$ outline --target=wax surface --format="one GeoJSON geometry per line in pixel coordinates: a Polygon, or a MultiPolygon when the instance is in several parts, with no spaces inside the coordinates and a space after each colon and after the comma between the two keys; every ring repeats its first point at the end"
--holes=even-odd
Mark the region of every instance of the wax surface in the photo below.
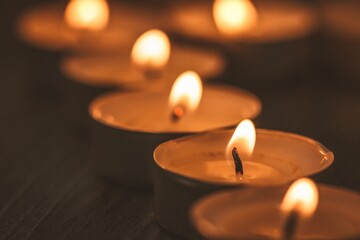
{"type": "Polygon", "coordinates": [[[210,178],[215,182],[242,183],[254,183],[273,182],[280,182],[281,180],[286,178],[286,173],[281,171],[281,170],[266,164],[258,162],[254,159],[249,161],[243,161],[244,174],[243,176],[235,174],[235,165],[228,160],[222,159],[224,160],[202,161],[189,163],[178,166],[178,171],[185,175],[195,179],[199,179],[210,178]]]}
{"type": "MultiPolygon", "coordinates": [[[[280,204],[288,187],[280,187],[282,188],[262,189],[244,189],[240,191],[230,191],[212,195],[197,204],[193,209],[192,213],[193,219],[197,226],[204,236],[210,239],[217,237],[221,239],[228,237],[239,238],[261,236],[264,238],[279,239],[281,235],[281,230],[286,220],[286,215],[280,211],[280,204]]],[[[308,219],[301,219],[297,230],[296,239],[343,239],[350,236],[360,236],[360,231],[358,227],[360,223],[360,210],[358,206],[360,199],[359,194],[323,185],[319,185],[319,195],[320,199],[318,208],[314,215],[308,219]]]]}
{"type": "Polygon", "coordinates": [[[159,90],[169,89],[177,76],[185,71],[190,70],[196,71],[205,81],[208,78],[213,77],[221,73],[224,69],[225,65],[223,57],[217,52],[185,47],[172,44],[169,62],[163,71],[149,80],[139,69],[132,65],[130,55],[130,51],[124,51],[109,55],[72,56],[65,59],[62,63],[62,71],[66,74],[82,83],[93,85],[114,85],[132,89],[159,90]]]}
{"type": "Polygon", "coordinates": [[[94,100],[90,107],[90,114],[98,121],[102,123],[113,127],[127,130],[143,132],[160,133],[199,132],[236,125],[240,121],[245,118],[253,118],[260,112],[261,104],[259,100],[253,95],[245,91],[239,89],[226,87],[220,85],[204,86],[203,96],[199,106],[195,112],[185,115],[182,119],[175,121],[171,121],[171,110],[168,106],[168,94],[162,93],[116,93],[105,95],[94,100]]]}
{"type": "MultiPolygon", "coordinates": [[[[267,42],[299,38],[308,34],[313,30],[316,25],[314,14],[311,9],[301,4],[284,2],[281,3],[272,1],[269,3],[266,1],[255,4],[259,15],[259,22],[255,28],[236,37],[236,39],[240,41],[263,42],[267,42]]],[[[225,41],[228,39],[221,35],[215,25],[212,14],[212,5],[210,1],[208,3],[196,4],[192,3],[175,6],[169,12],[170,26],[183,34],[196,37],[218,41],[225,41]]]]}

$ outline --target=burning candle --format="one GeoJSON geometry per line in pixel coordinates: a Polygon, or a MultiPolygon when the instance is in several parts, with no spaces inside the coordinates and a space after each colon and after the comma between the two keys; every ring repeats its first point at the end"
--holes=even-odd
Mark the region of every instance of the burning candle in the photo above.
{"type": "Polygon", "coordinates": [[[106,0],[70,0],[66,8],[65,13],[65,21],[69,27],[74,29],[88,31],[97,31],[102,30],[106,28],[108,24],[110,12],[108,4],[106,0]]]}
{"type": "Polygon", "coordinates": [[[254,6],[251,0],[215,0],[212,5],[208,2],[196,4],[192,3],[188,3],[177,5],[169,10],[169,29],[173,28],[177,31],[185,35],[192,37],[209,40],[220,43],[225,43],[231,40],[231,42],[237,41],[244,42],[261,42],[263,43],[297,38],[305,36],[313,31],[316,24],[315,17],[313,11],[305,5],[293,2],[281,2],[269,1],[259,2],[254,6]]]}
{"type": "Polygon", "coordinates": [[[95,134],[96,138],[96,148],[102,150],[102,154],[99,158],[103,171],[103,175],[109,176],[124,184],[135,186],[150,186],[152,181],[147,165],[153,165],[152,157],[153,151],[157,145],[164,141],[191,133],[232,126],[240,119],[255,117],[260,111],[261,105],[259,100],[251,94],[242,90],[218,85],[212,85],[201,87],[198,74],[189,70],[178,77],[171,92],[151,92],[123,93],[119,92],[105,95],[94,100],[90,106],[90,113],[96,122],[95,134]],[[128,161],[134,162],[133,167],[128,161]],[[194,92],[195,88],[200,92],[194,92]]]}
{"type": "Polygon", "coordinates": [[[66,5],[62,4],[37,6],[24,14],[19,21],[17,30],[21,38],[25,41],[33,45],[50,50],[71,50],[91,52],[98,51],[107,51],[119,48],[129,47],[135,39],[137,35],[146,29],[156,26],[158,22],[154,16],[148,11],[122,4],[109,3],[105,0],[70,0],[66,5]]]}
{"type": "MultiPolygon", "coordinates": [[[[250,84],[260,85],[265,87],[272,86],[276,82],[287,82],[292,81],[294,75],[303,75],[309,71],[312,63],[314,34],[318,26],[316,12],[304,2],[294,1],[276,1],[224,0],[198,2],[190,1],[176,4],[168,10],[167,20],[169,33],[180,35],[200,45],[209,45],[217,47],[228,54],[231,60],[231,65],[235,66],[239,76],[250,84]]],[[[226,83],[243,86],[247,84],[239,81],[240,77],[225,79],[226,83]]]]}
{"type": "Polygon", "coordinates": [[[253,188],[227,191],[216,193],[204,198],[194,205],[191,212],[192,220],[201,234],[207,239],[302,239],[358,239],[360,235],[359,225],[360,221],[360,210],[358,204],[360,200],[360,194],[343,189],[322,185],[317,186],[309,179],[298,179],[287,191],[287,187],[269,188],[253,188]]]}
{"type": "Polygon", "coordinates": [[[236,187],[240,188],[250,186],[273,186],[283,184],[303,176],[311,175],[322,171],[331,165],[333,161],[333,154],[319,143],[306,137],[284,132],[258,129],[255,131],[253,124],[248,120],[243,120],[235,130],[218,131],[196,135],[169,141],[160,145],[154,152],[154,157],[156,165],[155,186],[154,196],[155,200],[155,214],[158,221],[164,228],[183,237],[196,238],[196,234],[192,229],[188,216],[189,207],[199,198],[213,191],[225,188],[236,187]]]}
{"type": "Polygon", "coordinates": [[[136,40],[131,51],[123,51],[102,55],[97,54],[88,56],[75,56],[65,59],[61,65],[64,73],[73,79],[89,85],[106,86],[110,85],[124,88],[152,90],[160,90],[169,89],[174,78],[184,71],[191,69],[195,71],[204,79],[208,79],[217,75],[223,71],[225,63],[223,57],[215,51],[211,51],[177,45],[171,45],[169,38],[164,32],[156,29],[152,29],[144,33],[136,40]]]}

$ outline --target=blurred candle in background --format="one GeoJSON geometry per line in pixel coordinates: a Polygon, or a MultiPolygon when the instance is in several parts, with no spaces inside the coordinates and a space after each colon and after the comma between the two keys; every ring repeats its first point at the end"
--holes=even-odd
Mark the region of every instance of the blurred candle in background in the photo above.
{"type": "Polygon", "coordinates": [[[234,43],[250,43],[263,44],[302,38],[312,32],[317,25],[317,21],[314,9],[305,3],[282,1],[267,0],[254,2],[250,0],[217,0],[213,1],[175,3],[169,7],[168,12],[164,14],[168,19],[167,23],[168,31],[183,35],[193,39],[200,39],[207,41],[214,42],[224,46],[229,45],[233,47],[234,43]]]}
{"type": "Polygon", "coordinates": [[[229,64],[233,68],[231,75],[236,78],[225,78],[226,82],[237,86],[264,87],[272,86],[276,82],[287,82],[296,81],[293,75],[300,76],[304,79],[308,79],[307,74],[311,72],[312,62],[311,56],[314,38],[318,25],[318,20],[315,9],[308,3],[297,1],[287,1],[265,0],[254,1],[248,0],[216,0],[212,1],[192,1],[169,4],[169,8],[165,14],[167,20],[165,29],[170,33],[202,46],[206,45],[216,47],[228,56],[229,64]]]}
{"type": "Polygon", "coordinates": [[[80,30],[91,31],[97,31],[105,29],[107,27],[109,19],[110,11],[108,4],[106,0],[70,0],[66,8],[64,15],[65,20],[69,27],[80,30]]]}
{"type": "Polygon", "coordinates": [[[77,55],[68,57],[63,60],[61,64],[61,68],[64,73],[71,78],[86,85],[105,86],[109,86],[134,90],[159,91],[169,91],[175,78],[184,71],[191,70],[196,72],[205,81],[210,80],[223,72],[226,66],[224,57],[216,51],[210,49],[206,49],[191,47],[184,45],[172,44],[166,34],[159,30],[153,29],[142,34],[136,41],[133,46],[132,50],[118,50],[111,53],[99,54],[77,55]]]}
{"type": "Polygon", "coordinates": [[[213,14],[216,25],[219,31],[226,35],[231,36],[237,35],[250,30],[257,24],[258,18],[257,12],[254,6],[250,0],[215,0],[213,7],[213,14]]]}
{"type": "Polygon", "coordinates": [[[114,1],[100,0],[70,0],[68,1],[59,1],[59,3],[45,3],[41,5],[35,6],[24,12],[19,19],[17,27],[17,31],[21,39],[34,46],[49,50],[79,52],[84,53],[105,52],[109,53],[121,49],[130,49],[137,37],[144,31],[161,25],[158,13],[151,9],[146,8],[114,1]]]}

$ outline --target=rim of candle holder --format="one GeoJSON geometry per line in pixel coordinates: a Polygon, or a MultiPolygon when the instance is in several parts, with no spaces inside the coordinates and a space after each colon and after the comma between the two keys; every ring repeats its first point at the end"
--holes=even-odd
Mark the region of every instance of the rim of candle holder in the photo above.
{"type": "MultiPolygon", "coordinates": [[[[163,165],[159,159],[159,153],[167,144],[177,142],[188,141],[186,140],[209,135],[216,133],[220,134],[223,133],[231,133],[236,129],[232,128],[228,128],[226,129],[220,129],[213,131],[209,131],[185,136],[167,141],[161,144],[154,150],[153,157],[155,164],[161,169],[177,176],[183,178],[189,179],[194,182],[201,183],[223,186],[237,186],[262,187],[269,188],[283,185],[295,180],[301,177],[307,177],[312,176],[321,172],[325,170],[331,166],[334,161],[334,154],[329,149],[319,142],[315,140],[305,136],[299,134],[276,130],[263,129],[257,128],[256,130],[256,134],[269,135],[275,135],[279,137],[285,137],[295,139],[299,141],[308,143],[317,147],[323,156],[319,161],[321,162],[321,167],[318,169],[310,171],[305,174],[301,174],[301,176],[297,176],[297,175],[282,182],[270,183],[241,183],[243,182],[238,183],[234,182],[218,181],[214,179],[209,179],[197,178],[193,176],[189,176],[180,172],[174,170],[163,165]]],[[[224,158],[225,160],[225,153],[224,158]]]]}

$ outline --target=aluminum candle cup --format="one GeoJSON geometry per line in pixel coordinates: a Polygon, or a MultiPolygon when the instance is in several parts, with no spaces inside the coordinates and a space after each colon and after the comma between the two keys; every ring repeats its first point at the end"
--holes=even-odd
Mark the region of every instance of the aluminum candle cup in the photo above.
{"type": "Polygon", "coordinates": [[[225,130],[199,134],[169,141],[162,144],[155,150],[154,157],[156,165],[154,193],[155,203],[155,214],[160,225],[169,231],[184,238],[196,239],[197,235],[190,223],[188,216],[190,207],[194,202],[204,195],[223,188],[245,188],[251,186],[272,186],[287,183],[300,177],[315,174],[324,170],[332,164],[334,157],[332,153],[319,143],[306,137],[284,132],[258,129],[256,133],[256,144],[251,159],[247,161],[243,161],[244,173],[243,179],[239,179],[235,172],[233,163],[226,159],[225,150],[234,130],[225,130]]]}
{"type": "Polygon", "coordinates": [[[225,61],[223,57],[215,51],[209,51],[197,48],[191,48],[172,44],[169,62],[158,75],[150,79],[132,64],[129,51],[117,52],[117,53],[101,55],[72,56],[64,59],[61,65],[62,70],[66,75],[79,82],[87,85],[104,86],[115,86],[128,89],[137,90],[160,90],[169,89],[175,78],[181,73],[189,69],[196,71],[204,80],[210,79],[217,76],[222,73],[225,67],[225,61]]]}
{"type": "MultiPolygon", "coordinates": [[[[246,189],[226,191],[213,194],[202,199],[192,207],[191,217],[199,232],[207,239],[280,239],[282,232],[282,227],[286,218],[285,214],[279,209],[288,187],[282,187],[280,188],[258,189],[246,189]]],[[[298,228],[296,232],[295,239],[359,239],[360,235],[360,210],[359,206],[360,198],[360,194],[343,189],[320,184],[318,187],[319,195],[319,200],[318,207],[313,216],[303,220],[298,223],[298,228]]]]}
{"type": "Polygon", "coordinates": [[[249,93],[240,89],[225,87],[220,85],[204,86],[202,99],[196,111],[174,122],[171,118],[168,102],[168,94],[147,92],[135,93],[124,93],[120,92],[104,95],[94,100],[91,104],[89,110],[94,122],[94,148],[101,153],[98,157],[100,174],[111,178],[122,184],[135,187],[152,187],[152,180],[148,166],[153,165],[152,157],[154,149],[161,143],[174,137],[192,133],[237,125],[239,119],[252,118],[258,115],[261,109],[261,103],[256,97],[249,93]]]}
{"type": "MultiPolygon", "coordinates": [[[[247,0],[240,0],[236,1],[221,1],[234,4],[236,6],[231,6],[219,7],[218,21],[215,21],[215,8],[212,1],[204,1],[200,3],[196,3],[190,2],[177,4],[168,11],[169,24],[168,29],[169,33],[173,33],[178,35],[182,35],[192,40],[197,39],[199,43],[210,42],[226,50],[231,57],[233,63],[244,78],[253,81],[271,84],[275,81],[288,81],[293,78],[294,72],[302,74],[311,67],[312,62],[311,57],[314,33],[318,26],[316,14],[313,9],[305,4],[297,2],[281,1],[255,1],[252,11],[246,8],[242,10],[241,5],[237,7],[236,2],[252,2],[247,0]],[[235,13],[241,12],[256,12],[248,15],[254,15],[254,19],[246,21],[246,14],[244,14],[244,20],[242,24],[240,19],[236,18],[241,15],[235,13]],[[223,27],[223,31],[216,22],[220,22],[222,16],[224,19],[224,23],[229,22],[229,28],[223,27]],[[236,27],[237,19],[240,21],[237,29],[236,27]],[[221,8],[224,12],[221,15],[221,8]],[[232,11],[235,15],[232,18],[232,11]]],[[[234,84],[242,84],[236,82],[234,84]]]]}
{"type": "Polygon", "coordinates": [[[95,12],[91,15],[85,15],[92,11],[97,11],[101,8],[92,5],[97,1],[71,0],[85,5],[91,3],[91,7],[87,6],[83,6],[83,19],[81,19],[81,14],[77,13],[73,16],[80,16],[80,21],[85,21],[88,17],[101,16],[108,14],[108,24],[101,29],[94,20],[89,21],[89,25],[94,24],[94,28],[84,29],[78,29],[69,25],[65,21],[64,15],[67,8],[66,4],[44,5],[35,7],[24,13],[19,20],[17,27],[17,31],[21,39],[30,44],[43,49],[52,50],[68,50],[86,52],[108,51],[131,46],[141,32],[158,25],[156,14],[152,14],[147,11],[132,7],[128,5],[112,3],[108,3],[104,0],[98,2],[104,2],[108,5],[108,9],[104,8],[107,13],[99,12],[95,12]]]}

